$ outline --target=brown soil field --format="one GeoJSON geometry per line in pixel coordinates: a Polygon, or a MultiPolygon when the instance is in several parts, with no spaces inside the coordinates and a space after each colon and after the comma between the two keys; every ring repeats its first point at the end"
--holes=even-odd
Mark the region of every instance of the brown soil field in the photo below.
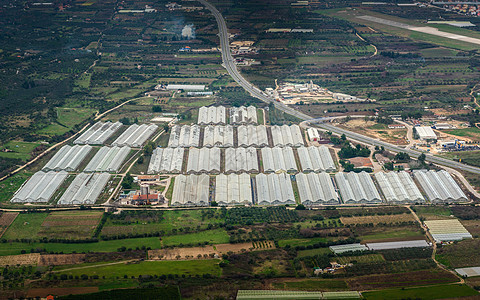
{"type": "Polygon", "coordinates": [[[11,224],[15,219],[17,217],[18,213],[7,213],[5,212],[0,215],[0,238],[1,238],[11,224]]]}
{"type": "Polygon", "coordinates": [[[30,298],[41,297],[45,298],[49,295],[64,296],[72,294],[81,294],[94,293],[99,291],[99,287],[69,287],[67,288],[37,288],[29,289],[27,293],[27,297],[30,298]]]}
{"type": "Polygon", "coordinates": [[[34,265],[38,264],[40,258],[40,254],[38,253],[33,253],[29,254],[14,255],[6,256],[0,256],[0,266],[4,266],[9,265],[9,266],[22,265],[34,265]]]}
{"type": "Polygon", "coordinates": [[[0,216],[0,226],[7,226],[7,227],[11,224],[18,214],[19,213],[15,213],[3,212],[0,216]]]}
{"type": "Polygon", "coordinates": [[[42,223],[42,227],[55,226],[95,226],[98,224],[98,220],[94,219],[90,219],[92,220],[56,220],[52,221],[46,220],[42,223]]]}
{"type": "Polygon", "coordinates": [[[462,225],[475,237],[476,236],[480,236],[480,220],[461,220],[462,225]]]}
{"type": "Polygon", "coordinates": [[[381,215],[369,216],[347,217],[341,217],[340,219],[342,223],[346,225],[355,224],[367,224],[371,223],[375,224],[382,223],[393,223],[402,222],[415,221],[414,217],[410,214],[400,214],[396,215],[381,215]]]}
{"type": "Polygon", "coordinates": [[[187,259],[199,259],[198,255],[201,255],[200,259],[208,258],[212,255],[218,257],[229,252],[238,253],[246,251],[255,251],[275,248],[273,241],[264,241],[267,245],[267,247],[260,247],[259,242],[255,242],[255,245],[251,243],[225,244],[219,244],[212,246],[181,248],[153,250],[148,250],[148,258],[154,260],[158,260],[162,259],[166,260],[187,259]],[[207,254],[207,257],[203,256],[207,254]]]}
{"type": "Polygon", "coordinates": [[[207,258],[211,258],[210,255],[218,255],[218,253],[214,250],[213,246],[207,246],[203,247],[179,248],[168,249],[154,250],[148,250],[148,255],[149,259],[156,260],[166,260],[187,259],[200,259],[207,258]],[[204,257],[205,254],[208,257],[204,257]],[[199,258],[198,255],[202,256],[199,258]]]}
{"type": "Polygon", "coordinates": [[[39,261],[39,266],[45,266],[66,265],[70,265],[82,263],[85,261],[85,254],[53,254],[49,255],[41,255],[39,261]]]}
{"type": "Polygon", "coordinates": [[[407,145],[406,137],[407,131],[406,129],[390,129],[387,127],[384,129],[376,129],[370,128],[378,123],[371,121],[364,122],[366,121],[362,118],[354,118],[346,123],[345,122],[336,126],[369,136],[373,138],[377,138],[390,143],[398,145],[407,145]]]}
{"type": "Polygon", "coordinates": [[[379,275],[372,275],[352,278],[347,280],[349,287],[354,290],[367,290],[385,288],[418,286],[448,283],[457,282],[458,278],[450,272],[438,269],[433,269],[431,270],[426,270],[402,273],[379,275]]]}

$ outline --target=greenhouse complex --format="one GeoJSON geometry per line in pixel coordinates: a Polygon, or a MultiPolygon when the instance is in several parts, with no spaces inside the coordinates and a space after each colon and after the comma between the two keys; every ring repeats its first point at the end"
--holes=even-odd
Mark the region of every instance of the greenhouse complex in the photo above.
{"type": "Polygon", "coordinates": [[[66,205],[94,204],[101,199],[113,198],[101,195],[121,190],[122,180],[133,167],[138,185],[153,184],[140,181],[146,179],[155,182],[160,178],[170,185],[163,188],[162,192],[154,193],[159,198],[167,198],[163,205],[176,207],[207,206],[214,202],[222,206],[247,205],[291,205],[302,204],[308,207],[326,205],[362,205],[386,203],[390,204],[439,203],[466,202],[468,198],[453,177],[447,171],[417,170],[410,172],[376,172],[372,174],[365,172],[338,172],[337,158],[333,149],[325,145],[318,130],[306,130],[297,125],[268,126],[256,124],[262,111],[252,106],[235,108],[215,107],[200,107],[197,124],[183,125],[173,125],[168,136],[163,139],[164,147],[157,146],[146,153],[147,147],[141,148],[158,130],[158,125],[147,124],[124,126],[118,122],[96,122],[71,144],[61,147],[48,161],[40,171],[36,173],[18,189],[11,201],[21,203],[48,203],[66,205]],[[127,128],[122,132],[115,133],[122,127],[127,128]]]}

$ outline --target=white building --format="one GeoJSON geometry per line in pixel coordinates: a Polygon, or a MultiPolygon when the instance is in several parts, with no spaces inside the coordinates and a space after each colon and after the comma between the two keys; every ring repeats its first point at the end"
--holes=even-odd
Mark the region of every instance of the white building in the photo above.
{"type": "Polygon", "coordinates": [[[429,141],[436,141],[437,139],[437,137],[435,133],[431,127],[425,126],[420,126],[418,127],[414,127],[417,134],[420,140],[429,141]]]}

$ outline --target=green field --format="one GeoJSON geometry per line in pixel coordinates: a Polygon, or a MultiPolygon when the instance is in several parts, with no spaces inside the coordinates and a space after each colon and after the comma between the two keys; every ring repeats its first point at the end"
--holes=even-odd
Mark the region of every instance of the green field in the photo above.
{"type": "Polygon", "coordinates": [[[444,154],[443,156],[447,157],[450,159],[456,160],[460,160],[461,158],[461,162],[474,166],[480,167],[480,151],[464,151],[462,152],[452,152],[444,154]]]}
{"type": "MultiPolygon", "coordinates": [[[[2,239],[7,240],[24,239],[34,239],[38,238],[38,233],[42,228],[41,226],[43,222],[48,215],[48,213],[30,213],[28,214],[19,214],[17,217],[5,233],[2,239]]],[[[0,244],[1,249],[6,244],[0,244]]]]}
{"type": "Polygon", "coordinates": [[[58,274],[64,274],[76,276],[80,276],[83,274],[90,276],[97,275],[100,277],[113,278],[119,276],[123,278],[125,274],[129,277],[133,276],[137,277],[140,275],[166,275],[170,274],[177,275],[197,275],[210,274],[214,276],[221,276],[221,270],[219,266],[219,260],[210,259],[212,260],[171,261],[145,261],[137,263],[125,264],[118,264],[77,269],[73,269],[68,271],[64,271],[58,274]]]}
{"type": "Polygon", "coordinates": [[[9,201],[12,197],[13,195],[18,189],[27,179],[33,175],[33,173],[25,171],[22,171],[0,182],[0,202],[5,202],[9,201]]]}
{"type": "Polygon", "coordinates": [[[423,217],[427,219],[430,217],[438,218],[439,217],[443,218],[448,219],[449,216],[453,214],[451,210],[447,207],[437,206],[416,206],[414,207],[416,212],[419,217],[423,217]]]}
{"type": "Polygon", "coordinates": [[[86,108],[64,108],[60,107],[56,108],[57,114],[57,123],[54,123],[38,131],[39,134],[52,135],[60,135],[65,133],[72,129],[75,125],[79,124],[93,115],[95,111],[94,109],[86,108]]]}
{"type": "Polygon", "coordinates": [[[280,247],[284,247],[288,245],[291,247],[313,245],[320,242],[326,242],[330,239],[324,238],[311,238],[309,239],[290,239],[280,240],[278,243],[280,247]]]}
{"type": "Polygon", "coordinates": [[[344,290],[349,288],[344,280],[317,280],[292,281],[273,283],[273,286],[278,289],[297,290],[307,290],[305,291],[311,290],[315,291],[322,290],[344,290]]]}
{"type": "Polygon", "coordinates": [[[13,152],[6,152],[0,151],[0,157],[10,158],[15,159],[21,159],[22,161],[26,161],[31,158],[31,157],[30,153],[37,147],[41,145],[41,143],[35,142],[10,141],[0,147],[0,150],[7,149],[8,149],[13,152]]]}
{"type": "Polygon", "coordinates": [[[357,238],[361,239],[363,241],[380,240],[387,239],[402,238],[423,237],[423,234],[419,231],[414,231],[406,229],[397,230],[396,228],[383,228],[386,229],[379,232],[368,234],[362,235],[357,238]]]}
{"type": "Polygon", "coordinates": [[[449,130],[445,130],[444,132],[449,134],[462,137],[466,137],[470,138],[474,140],[480,140],[480,129],[476,127],[471,127],[469,128],[453,129],[449,130]]]}
{"type": "Polygon", "coordinates": [[[44,249],[48,252],[78,253],[87,252],[116,252],[119,248],[124,247],[128,249],[136,249],[137,247],[141,248],[142,246],[149,247],[152,249],[159,249],[162,247],[161,242],[158,237],[152,237],[148,238],[137,238],[120,240],[102,241],[94,243],[20,243],[16,242],[10,243],[0,243],[0,256],[20,254],[22,250],[30,251],[30,249],[44,249]]]}
{"type": "Polygon", "coordinates": [[[202,221],[202,210],[176,210],[174,211],[164,211],[162,215],[163,219],[157,222],[150,222],[146,223],[141,220],[137,222],[133,221],[132,224],[116,224],[114,220],[108,219],[103,229],[101,234],[105,236],[134,233],[157,232],[162,231],[169,234],[179,232],[187,227],[191,229],[206,229],[209,224],[214,224],[222,222],[222,219],[212,218],[206,218],[202,221]]]}
{"type": "Polygon", "coordinates": [[[204,242],[208,242],[210,244],[221,244],[229,242],[229,236],[224,229],[217,229],[213,230],[210,230],[193,233],[178,235],[166,236],[162,238],[163,244],[166,246],[171,246],[183,244],[195,244],[204,242]]]}
{"type": "Polygon", "coordinates": [[[438,299],[455,298],[467,296],[478,296],[478,292],[471,288],[465,285],[439,285],[441,286],[423,287],[419,288],[399,289],[393,289],[369,292],[363,292],[362,294],[366,300],[389,299],[422,299],[426,300],[433,299],[438,299]]]}

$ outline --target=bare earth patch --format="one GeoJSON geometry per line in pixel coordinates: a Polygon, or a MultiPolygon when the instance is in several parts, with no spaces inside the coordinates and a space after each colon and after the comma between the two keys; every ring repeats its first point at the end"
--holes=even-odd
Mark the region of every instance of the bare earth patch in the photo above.
{"type": "Polygon", "coordinates": [[[14,255],[6,256],[0,256],[0,266],[4,266],[9,265],[9,266],[22,265],[34,265],[38,264],[40,258],[40,254],[38,253],[33,253],[29,254],[14,255]]]}
{"type": "Polygon", "coordinates": [[[411,214],[399,214],[397,215],[386,215],[378,216],[380,215],[370,216],[347,217],[341,217],[340,219],[342,223],[346,225],[355,224],[367,224],[371,223],[375,224],[382,223],[388,223],[386,224],[392,223],[403,222],[416,221],[411,214]]]}

